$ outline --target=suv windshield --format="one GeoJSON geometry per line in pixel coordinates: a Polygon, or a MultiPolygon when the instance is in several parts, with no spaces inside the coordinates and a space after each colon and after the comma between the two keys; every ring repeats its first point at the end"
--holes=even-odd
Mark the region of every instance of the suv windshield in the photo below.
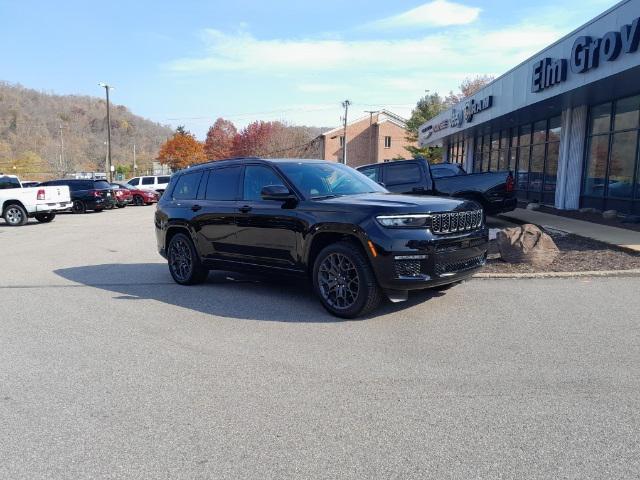
{"type": "Polygon", "coordinates": [[[341,164],[325,163],[282,163],[277,165],[303,195],[315,199],[378,192],[388,192],[384,188],[361,173],[351,168],[341,164]]]}

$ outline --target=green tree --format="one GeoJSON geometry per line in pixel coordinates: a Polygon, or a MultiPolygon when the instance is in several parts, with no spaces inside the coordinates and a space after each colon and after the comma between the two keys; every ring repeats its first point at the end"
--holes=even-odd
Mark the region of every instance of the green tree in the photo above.
{"type": "MultiPolygon", "coordinates": [[[[420,126],[440,113],[450,106],[438,93],[428,93],[419,100],[413,110],[410,118],[407,122],[407,133],[406,137],[407,141],[414,143],[418,141],[418,131],[420,126]]],[[[441,161],[442,157],[442,147],[425,147],[407,146],[406,149],[413,157],[422,156],[430,161],[437,162],[441,161]]]]}

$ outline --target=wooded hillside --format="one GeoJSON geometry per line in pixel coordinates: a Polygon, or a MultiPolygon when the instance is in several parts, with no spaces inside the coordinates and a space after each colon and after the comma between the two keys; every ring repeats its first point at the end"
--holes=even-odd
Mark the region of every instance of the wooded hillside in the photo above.
{"type": "MultiPolygon", "coordinates": [[[[63,96],[36,91],[17,85],[0,82],[0,172],[14,173],[26,178],[42,179],[77,171],[105,171],[106,141],[107,132],[105,100],[87,96],[67,95],[63,96]],[[61,150],[61,133],[64,147],[61,150]]],[[[157,156],[161,144],[174,133],[170,128],[135,115],[124,106],[111,104],[112,156],[114,165],[131,166],[133,162],[133,149],[135,143],[137,163],[140,170],[146,170],[157,156]]]]}

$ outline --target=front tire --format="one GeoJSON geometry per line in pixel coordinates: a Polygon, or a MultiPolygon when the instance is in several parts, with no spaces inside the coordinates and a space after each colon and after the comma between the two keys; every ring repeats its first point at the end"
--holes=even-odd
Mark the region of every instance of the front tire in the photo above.
{"type": "Polygon", "coordinates": [[[36,214],[35,217],[38,222],[43,223],[48,223],[52,222],[55,218],[56,217],[56,213],[52,212],[50,213],[44,213],[36,214]]]}
{"type": "Polygon", "coordinates": [[[186,234],[178,233],[171,238],[167,251],[167,257],[170,272],[175,282],[182,285],[192,285],[201,283],[205,281],[208,275],[208,270],[202,265],[197,251],[191,239],[186,234]]]}
{"type": "Polygon", "coordinates": [[[382,292],[376,281],[374,273],[367,257],[358,246],[351,242],[343,241],[325,247],[314,261],[313,276],[313,286],[316,293],[325,309],[333,315],[343,318],[352,318],[369,313],[379,305],[382,299],[382,292]]]}
{"type": "Polygon", "coordinates": [[[137,195],[135,196],[134,197],[134,205],[137,206],[142,206],[144,203],[144,201],[142,197],[138,195],[137,195]]]}
{"type": "Polygon", "coordinates": [[[18,226],[22,226],[28,223],[28,215],[24,207],[20,204],[14,203],[6,206],[3,213],[3,217],[7,225],[14,227],[18,226]]]}

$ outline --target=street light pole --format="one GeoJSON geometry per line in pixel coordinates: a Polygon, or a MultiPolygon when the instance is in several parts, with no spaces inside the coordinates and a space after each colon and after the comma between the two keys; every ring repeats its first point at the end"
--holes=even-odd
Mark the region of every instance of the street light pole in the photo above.
{"type": "Polygon", "coordinates": [[[110,105],[109,90],[113,88],[109,85],[104,83],[98,83],[101,87],[105,88],[106,94],[107,118],[107,168],[109,181],[113,182],[112,162],[111,147],[111,134],[110,111],[110,105]]]}
{"type": "Polygon", "coordinates": [[[346,165],[347,163],[347,126],[348,108],[351,104],[350,100],[346,100],[341,103],[344,109],[343,137],[342,159],[342,163],[346,165]]]}

